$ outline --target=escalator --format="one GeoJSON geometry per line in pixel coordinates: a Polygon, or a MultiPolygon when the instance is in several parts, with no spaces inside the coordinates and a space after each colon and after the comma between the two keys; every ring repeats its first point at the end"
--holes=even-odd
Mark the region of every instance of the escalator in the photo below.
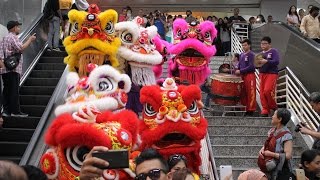
{"type": "Polygon", "coordinates": [[[36,41],[23,53],[25,61],[24,60],[23,69],[24,75],[21,79],[20,88],[20,107],[22,112],[29,114],[29,116],[24,118],[20,117],[3,117],[4,119],[3,129],[0,130],[0,160],[9,160],[18,163],[20,162],[30,142],[34,138],[36,129],[40,127],[41,121],[46,121],[47,117],[44,116],[48,110],[48,105],[51,100],[52,102],[52,96],[62,75],[66,68],[66,66],[63,62],[63,58],[66,56],[66,52],[49,52],[46,50],[47,44],[46,45],[44,26],[42,18],[40,16],[37,20],[27,32],[25,36],[23,35],[19,38],[23,41],[29,34],[36,32],[38,36],[36,41]]]}
{"type": "Polygon", "coordinates": [[[253,30],[251,33],[251,37],[253,44],[253,50],[256,52],[260,52],[260,39],[264,36],[270,36],[272,40],[272,46],[280,51],[281,59],[279,69],[284,69],[282,68],[288,67],[294,72],[297,77],[307,89],[309,92],[318,91],[320,86],[320,81],[317,79],[320,75],[319,66],[320,68],[320,44],[319,44],[312,40],[304,37],[296,30],[282,22],[273,22],[253,30]]]}

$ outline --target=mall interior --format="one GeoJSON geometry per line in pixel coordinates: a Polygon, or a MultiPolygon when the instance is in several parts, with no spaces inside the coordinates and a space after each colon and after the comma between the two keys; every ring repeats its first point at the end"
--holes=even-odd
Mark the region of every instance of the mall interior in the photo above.
{"type": "Polygon", "coordinates": [[[320,104],[320,31],[319,0],[136,0],[0,0],[0,107],[2,115],[0,119],[0,179],[15,180],[33,179],[72,180],[77,179],[86,180],[96,179],[119,180],[136,179],[169,180],[192,179],[215,180],[310,179],[320,179],[320,104]]]}

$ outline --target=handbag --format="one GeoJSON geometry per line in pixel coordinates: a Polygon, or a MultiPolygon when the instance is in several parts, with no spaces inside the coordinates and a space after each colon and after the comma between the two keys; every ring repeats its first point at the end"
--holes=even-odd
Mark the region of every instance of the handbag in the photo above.
{"type": "Polygon", "coordinates": [[[296,177],[292,172],[288,171],[279,171],[277,175],[277,176],[276,180],[296,180],[296,177]]]}
{"type": "Polygon", "coordinates": [[[11,71],[15,69],[19,64],[20,58],[21,58],[21,54],[20,53],[16,53],[16,54],[11,55],[13,56],[9,56],[5,58],[4,59],[4,64],[7,70],[11,71]]]}
{"type": "Polygon", "coordinates": [[[11,71],[15,69],[19,64],[19,62],[21,58],[21,53],[16,53],[10,56],[6,56],[4,47],[3,49],[4,55],[4,65],[8,71],[11,71]]]}

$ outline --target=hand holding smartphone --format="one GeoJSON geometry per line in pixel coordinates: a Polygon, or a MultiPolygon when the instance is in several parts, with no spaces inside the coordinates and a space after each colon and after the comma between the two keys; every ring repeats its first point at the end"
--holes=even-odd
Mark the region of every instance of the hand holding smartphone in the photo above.
{"type": "Polygon", "coordinates": [[[109,162],[109,166],[95,166],[101,169],[118,169],[129,168],[129,155],[128,150],[109,150],[105,152],[93,152],[91,156],[96,157],[104,160],[108,162],[109,162]]]}
{"type": "Polygon", "coordinates": [[[306,180],[306,178],[305,173],[303,169],[296,169],[296,176],[297,180],[306,180]]]}

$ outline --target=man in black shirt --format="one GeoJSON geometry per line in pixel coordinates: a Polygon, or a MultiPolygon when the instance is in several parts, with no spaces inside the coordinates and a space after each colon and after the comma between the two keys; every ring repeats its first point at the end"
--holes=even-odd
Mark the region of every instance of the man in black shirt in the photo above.
{"type": "Polygon", "coordinates": [[[49,22],[48,42],[49,51],[53,50],[56,51],[60,51],[59,47],[60,31],[60,22],[62,19],[62,17],[59,5],[59,0],[48,0],[45,6],[44,11],[44,18],[46,18],[49,22]]]}
{"type": "Polygon", "coordinates": [[[233,12],[234,12],[234,16],[231,16],[229,19],[229,24],[232,25],[233,23],[237,23],[241,22],[246,23],[246,20],[241,16],[239,16],[239,8],[235,8],[233,12]]]}

